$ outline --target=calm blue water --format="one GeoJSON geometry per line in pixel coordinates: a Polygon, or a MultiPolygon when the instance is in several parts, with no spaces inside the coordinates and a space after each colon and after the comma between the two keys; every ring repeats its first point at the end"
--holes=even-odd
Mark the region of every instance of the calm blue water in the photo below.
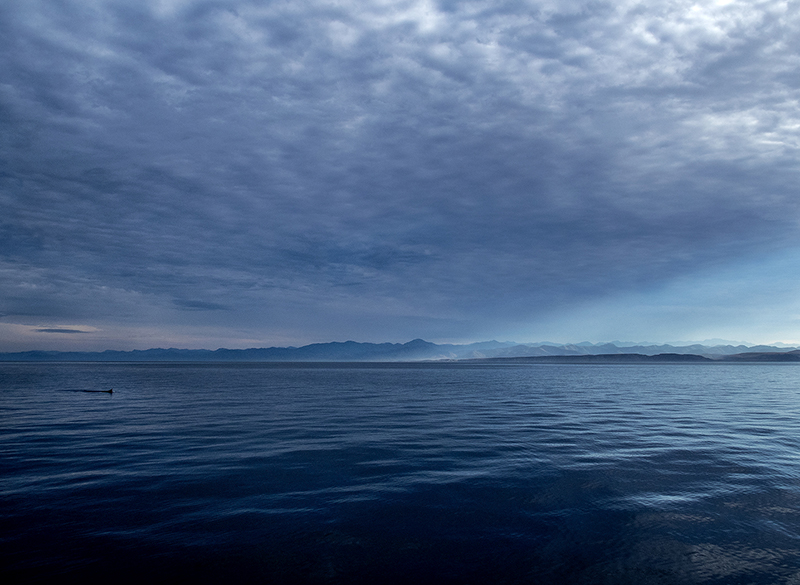
{"type": "Polygon", "coordinates": [[[99,364],[0,364],[0,578],[5,582],[103,581],[126,582],[406,583],[800,583],[800,365],[457,365],[99,364]],[[114,395],[81,392],[114,387],[114,395]]]}

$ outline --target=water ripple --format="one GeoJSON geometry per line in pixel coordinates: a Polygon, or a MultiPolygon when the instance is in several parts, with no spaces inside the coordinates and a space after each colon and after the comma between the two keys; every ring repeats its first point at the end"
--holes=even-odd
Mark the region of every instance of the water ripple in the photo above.
{"type": "Polygon", "coordinates": [[[0,369],[0,535],[4,581],[50,580],[66,575],[88,579],[119,574],[121,566],[134,579],[217,581],[235,574],[239,581],[304,582],[360,582],[385,581],[589,583],[784,583],[800,579],[800,397],[800,367],[765,365],[480,366],[457,364],[383,365],[167,364],[1,364],[0,369]],[[81,392],[114,387],[114,395],[81,392]]]}

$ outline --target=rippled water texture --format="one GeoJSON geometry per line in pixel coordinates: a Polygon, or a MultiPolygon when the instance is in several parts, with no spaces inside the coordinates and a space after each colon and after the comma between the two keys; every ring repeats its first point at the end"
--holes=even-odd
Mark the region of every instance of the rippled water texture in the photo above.
{"type": "Polygon", "coordinates": [[[393,365],[163,364],[0,364],[0,577],[4,582],[63,581],[67,576],[91,581],[138,582],[407,583],[800,583],[800,398],[800,365],[561,365],[484,366],[453,364],[393,365]],[[114,395],[82,392],[113,387],[114,395]]]}

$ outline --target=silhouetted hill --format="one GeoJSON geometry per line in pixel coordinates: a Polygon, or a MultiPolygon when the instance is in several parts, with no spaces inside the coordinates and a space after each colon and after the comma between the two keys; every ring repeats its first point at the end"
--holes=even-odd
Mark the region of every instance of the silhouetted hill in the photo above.
{"type": "Polygon", "coordinates": [[[546,363],[589,364],[610,363],[614,364],[627,363],[714,363],[715,360],[699,355],[687,354],[666,353],[654,355],[646,355],[634,353],[617,353],[613,354],[579,355],[561,355],[497,358],[490,358],[470,361],[485,363],[546,363]]]}
{"type": "Polygon", "coordinates": [[[733,362],[800,362],[800,351],[796,350],[787,352],[746,352],[723,357],[722,361],[733,362]]]}

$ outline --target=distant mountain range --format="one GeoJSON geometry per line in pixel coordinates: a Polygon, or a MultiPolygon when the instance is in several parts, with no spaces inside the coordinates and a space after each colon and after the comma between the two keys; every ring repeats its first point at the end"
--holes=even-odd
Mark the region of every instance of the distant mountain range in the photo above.
{"type": "Polygon", "coordinates": [[[419,339],[404,343],[362,343],[351,341],[313,344],[300,347],[282,347],[239,349],[195,350],[170,348],[126,351],[78,352],[36,351],[0,353],[0,361],[62,361],[139,362],[300,362],[322,361],[343,362],[378,362],[440,360],[464,360],[543,361],[553,357],[553,361],[574,363],[578,362],[689,361],[800,361],[800,349],[792,347],[731,345],[638,345],[609,343],[593,344],[586,342],[571,344],[536,343],[531,344],[491,341],[461,345],[432,343],[419,339]]]}

